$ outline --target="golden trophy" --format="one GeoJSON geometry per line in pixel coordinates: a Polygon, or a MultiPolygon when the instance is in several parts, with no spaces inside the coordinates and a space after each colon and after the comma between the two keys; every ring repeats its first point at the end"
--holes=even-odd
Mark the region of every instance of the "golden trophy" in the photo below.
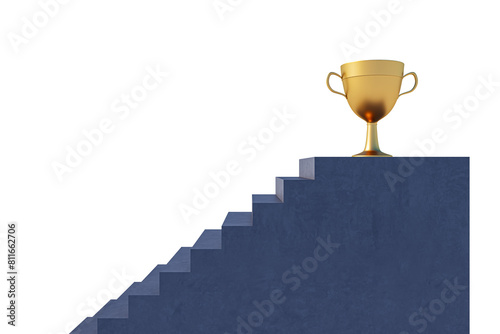
{"type": "Polygon", "coordinates": [[[365,147],[363,152],[352,156],[357,157],[391,157],[391,155],[382,152],[379,148],[377,130],[377,122],[386,116],[393,108],[398,98],[403,95],[414,91],[418,83],[417,75],[413,72],[403,75],[404,65],[402,62],[389,60],[366,60],[347,63],[341,66],[341,75],[334,72],[329,73],[327,80],[327,86],[332,92],[346,97],[349,105],[356,115],[367,122],[367,134],[365,147]],[[400,94],[400,90],[403,78],[411,74],[415,78],[415,83],[412,89],[406,92],[400,94]],[[329,82],[332,75],[335,75],[342,79],[343,86],[345,94],[332,89],[329,82]]]}

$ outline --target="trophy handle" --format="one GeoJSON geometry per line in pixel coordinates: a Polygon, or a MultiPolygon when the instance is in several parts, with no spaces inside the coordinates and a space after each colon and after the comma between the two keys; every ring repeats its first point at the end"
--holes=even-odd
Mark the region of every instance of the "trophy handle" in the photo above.
{"type": "Polygon", "coordinates": [[[399,96],[401,96],[405,94],[407,94],[414,91],[416,88],[418,84],[418,78],[415,72],[410,72],[403,76],[403,78],[409,75],[412,75],[414,77],[415,81],[415,83],[412,89],[406,92],[400,94],[399,96]]]}
{"type": "Polygon", "coordinates": [[[334,90],[331,87],[329,81],[331,76],[334,75],[335,75],[342,79],[342,77],[338,74],[334,72],[330,72],[328,76],[327,75],[327,80],[326,80],[328,88],[334,93],[341,95],[347,98],[345,94],[334,90]]]}

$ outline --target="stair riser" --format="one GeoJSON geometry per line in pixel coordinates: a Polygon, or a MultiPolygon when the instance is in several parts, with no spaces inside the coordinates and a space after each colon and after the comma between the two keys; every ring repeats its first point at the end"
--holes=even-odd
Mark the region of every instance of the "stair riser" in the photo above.
{"type": "Polygon", "coordinates": [[[219,249],[215,250],[199,250],[193,249],[191,252],[191,273],[202,274],[213,272],[217,268],[221,268],[222,256],[222,250],[219,249]]]}
{"type": "Polygon", "coordinates": [[[275,183],[276,195],[282,202],[286,202],[291,200],[298,195],[304,193],[304,190],[309,188],[310,189],[313,185],[313,180],[297,178],[285,178],[277,177],[275,183]],[[289,196],[293,194],[295,196],[289,196]]]}

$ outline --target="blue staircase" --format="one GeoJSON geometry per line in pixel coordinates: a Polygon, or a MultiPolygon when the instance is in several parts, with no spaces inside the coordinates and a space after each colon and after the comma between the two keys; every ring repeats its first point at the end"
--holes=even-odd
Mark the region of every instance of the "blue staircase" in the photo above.
{"type": "Polygon", "coordinates": [[[275,195],[252,195],[252,212],[229,212],[220,230],[205,230],[193,247],[182,247],[166,265],[157,265],[142,282],[133,283],[118,299],[110,301],[92,317],[85,319],[71,334],[146,334],[161,333],[194,334],[273,333],[301,334],[336,333],[342,334],[381,333],[409,334],[422,332],[464,334],[469,332],[469,158],[426,158],[397,184],[389,186],[387,175],[401,170],[402,158],[311,158],[300,160],[300,177],[277,177],[275,195]]]}

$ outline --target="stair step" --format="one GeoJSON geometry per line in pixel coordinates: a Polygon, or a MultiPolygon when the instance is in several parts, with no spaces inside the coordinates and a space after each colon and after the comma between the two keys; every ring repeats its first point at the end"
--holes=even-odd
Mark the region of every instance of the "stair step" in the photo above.
{"type": "Polygon", "coordinates": [[[276,195],[262,194],[254,195],[256,194],[252,195],[252,204],[281,204],[283,203],[276,195]]]}
{"type": "Polygon", "coordinates": [[[298,182],[302,182],[305,181],[309,182],[313,181],[310,179],[299,177],[276,177],[276,195],[280,200],[284,202],[285,200],[285,190],[290,191],[290,190],[285,188],[290,188],[291,185],[298,182]],[[284,187],[286,183],[287,187],[284,187]]]}
{"type": "Polygon", "coordinates": [[[227,250],[232,249],[238,250],[242,248],[241,242],[246,242],[248,234],[252,232],[253,226],[253,212],[229,212],[226,217],[222,226],[222,248],[227,250]]]}
{"type": "Polygon", "coordinates": [[[192,248],[193,249],[220,249],[222,248],[221,243],[222,235],[221,230],[214,229],[212,230],[205,230],[196,242],[192,248]]]}
{"type": "Polygon", "coordinates": [[[161,271],[172,272],[188,272],[190,269],[190,253],[191,247],[181,247],[178,251],[172,258],[165,266],[161,271]]]}
{"type": "Polygon", "coordinates": [[[286,207],[282,201],[275,195],[252,195],[252,218],[254,227],[251,229],[257,228],[261,228],[269,223],[273,221],[272,225],[265,228],[271,228],[271,231],[276,232],[275,227],[275,221],[280,221],[286,209],[286,207]]]}
{"type": "Polygon", "coordinates": [[[199,272],[199,270],[212,270],[211,265],[214,259],[214,255],[220,254],[222,247],[222,230],[205,230],[199,238],[193,247],[191,253],[191,264],[192,272],[199,272]]]}
{"type": "MultiPolygon", "coordinates": [[[[103,307],[95,314],[93,318],[128,318],[128,295],[125,291],[125,293],[121,295],[118,299],[112,299],[103,307]]],[[[132,283],[135,284],[137,283],[132,283]]]]}
{"type": "Polygon", "coordinates": [[[145,278],[141,283],[134,283],[131,287],[128,295],[155,295],[159,294],[159,273],[164,272],[189,272],[191,265],[191,247],[181,247],[178,251],[166,265],[157,265],[145,278]]]}
{"type": "Polygon", "coordinates": [[[80,323],[77,327],[70,332],[70,334],[97,334],[97,319],[92,317],[87,317],[84,321],[80,323]]]}
{"type": "Polygon", "coordinates": [[[192,248],[188,247],[181,247],[168,263],[164,265],[157,265],[145,278],[141,283],[135,282],[117,299],[112,299],[93,316],[88,318],[75,329],[71,334],[84,334],[97,333],[97,319],[108,319],[112,318],[117,319],[123,319],[128,317],[128,297],[131,295],[159,295],[159,284],[160,278],[159,274],[162,272],[189,272],[191,264],[190,253],[192,248]]]}
{"type": "Polygon", "coordinates": [[[228,212],[227,216],[226,217],[222,226],[224,227],[237,226],[251,226],[253,225],[252,220],[252,212],[228,212]]]}
{"type": "Polygon", "coordinates": [[[303,159],[300,159],[299,164],[299,176],[303,178],[310,179],[314,180],[315,178],[316,171],[315,170],[315,165],[316,159],[320,159],[318,158],[307,158],[303,159]]]}

